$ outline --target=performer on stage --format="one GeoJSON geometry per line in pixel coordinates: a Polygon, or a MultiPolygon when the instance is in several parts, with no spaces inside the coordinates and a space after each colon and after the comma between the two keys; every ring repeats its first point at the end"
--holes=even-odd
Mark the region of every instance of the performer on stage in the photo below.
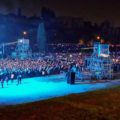
{"type": "Polygon", "coordinates": [[[21,84],[22,77],[20,73],[17,77],[18,84],[17,85],[17,87],[20,83],[21,84]]]}
{"type": "Polygon", "coordinates": [[[1,85],[3,89],[4,80],[3,77],[1,80],[1,85]]]}
{"type": "Polygon", "coordinates": [[[20,80],[19,75],[17,75],[17,81],[18,83],[16,85],[18,86],[19,85],[19,80],[20,82],[19,78],[20,80]]]}
{"type": "Polygon", "coordinates": [[[6,80],[8,86],[8,84],[9,78],[6,76],[5,80],[6,80]]]}
{"type": "Polygon", "coordinates": [[[21,84],[22,77],[20,73],[19,77],[20,83],[21,84]]]}
{"type": "Polygon", "coordinates": [[[11,77],[11,83],[13,83],[13,80],[15,76],[12,72],[11,77]]]}

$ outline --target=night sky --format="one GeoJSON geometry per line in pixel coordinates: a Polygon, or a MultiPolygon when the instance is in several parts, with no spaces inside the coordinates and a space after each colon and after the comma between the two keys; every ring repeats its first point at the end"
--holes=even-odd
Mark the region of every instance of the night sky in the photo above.
{"type": "Polygon", "coordinates": [[[104,21],[105,20],[111,20],[115,26],[120,26],[120,0],[0,0],[0,11],[1,13],[16,12],[16,8],[17,8],[21,7],[23,11],[24,15],[28,16],[35,15],[40,16],[40,13],[41,7],[47,7],[55,11],[56,15],[59,16],[77,16],[81,17],[85,20],[91,21],[93,22],[100,23],[104,21]]]}

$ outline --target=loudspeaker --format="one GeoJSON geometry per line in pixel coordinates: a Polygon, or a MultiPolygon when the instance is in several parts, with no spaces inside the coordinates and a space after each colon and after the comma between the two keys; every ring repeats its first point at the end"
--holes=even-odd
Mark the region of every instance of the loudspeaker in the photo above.
{"type": "Polygon", "coordinates": [[[71,84],[75,84],[75,72],[71,72],[71,84]]]}

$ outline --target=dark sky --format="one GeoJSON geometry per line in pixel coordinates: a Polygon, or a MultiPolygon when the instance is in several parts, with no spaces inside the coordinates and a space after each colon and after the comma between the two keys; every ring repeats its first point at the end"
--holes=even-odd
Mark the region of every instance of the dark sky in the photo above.
{"type": "Polygon", "coordinates": [[[29,15],[37,14],[39,17],[41,8],[42,7],[44,6],[50,8],[55,11],[56,15],[59,16],[79,16],[85,19],[86,20],[90,20],[90,21],[99,23],[107,19],[112,21],[115,26],[120,26],[120,0],[0,0],[0,12],[3,13],[11,12],[15,12],[16,8],[22,7],[21,8],[23,9],[24,15],[31,16],[29,15]]]}

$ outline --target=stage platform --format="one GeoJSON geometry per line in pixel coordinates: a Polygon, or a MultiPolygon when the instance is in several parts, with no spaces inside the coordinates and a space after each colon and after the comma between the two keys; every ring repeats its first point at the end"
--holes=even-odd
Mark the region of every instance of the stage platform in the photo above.
{"type": "Polygon", "coordinates": [[[63,96],[75,93],[80,93],[89,91],[93,91],[94,90],[108,87],[120,84],[120,80],[118,80],[103,82],[104,83],[100,82],[101,83],[95,82],[96,83],[92,82],[92,83],[88,81],[83,83],[81,82],[74,85],[68,85],[65,79],[65,75],[63,74],[59,75],[55,75],[51,76],[41,77],[32,78],[22,79],[22,84],[21,84],[17,86],[17,81],[15,80],[12,84],[10,80],[8,87],[5,81],[4,88],[1,88],[1,85],[0,88],[0,106],[12,105],[26,103],[41,100],[52,98],[56,97],[63,96]]]}

